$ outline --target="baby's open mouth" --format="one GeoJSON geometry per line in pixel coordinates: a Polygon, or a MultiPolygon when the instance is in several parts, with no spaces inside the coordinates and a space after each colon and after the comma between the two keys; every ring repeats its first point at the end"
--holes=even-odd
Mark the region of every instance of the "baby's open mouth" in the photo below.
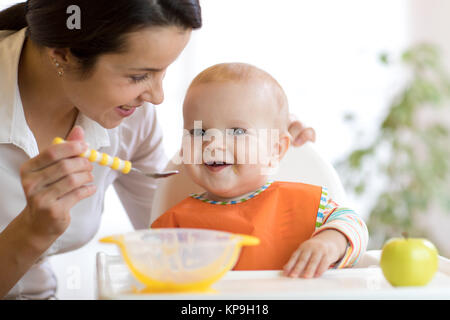
{"type": "Polygon", "coordinates": [[[228,163],[222,162],[214,161],[212,162],[206,162],[204,163],[209,170],[215,172],[221,171],[223,169],[227,167],[233,165],[228,163]]]}
{"type": "Polygon", "coordinates": [[[231,165],[231,164],[223,162],[218,162],[214,161],[212,162],[205,162],[205,165],[210,166],[216,166],[231,165]]]}

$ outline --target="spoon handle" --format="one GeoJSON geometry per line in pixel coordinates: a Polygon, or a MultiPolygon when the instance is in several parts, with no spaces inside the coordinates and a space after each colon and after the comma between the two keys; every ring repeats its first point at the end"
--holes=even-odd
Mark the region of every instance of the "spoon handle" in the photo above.
{"type": "MultiPolygon", "coordinates": [[[[124,160],[117,157],[113,157],[105,153],[101,153],[94,149],[89,149],[79,156],[86,158],[91,162],[97,163],[100,165],[110,167],[111,169],[119,171],[127,175],[132,169],[132,165],[130,161],[124,160]]],[[[52,144],[60,144],[65,142],[65,140],[59,137],[53,139],[52,144]]]]}

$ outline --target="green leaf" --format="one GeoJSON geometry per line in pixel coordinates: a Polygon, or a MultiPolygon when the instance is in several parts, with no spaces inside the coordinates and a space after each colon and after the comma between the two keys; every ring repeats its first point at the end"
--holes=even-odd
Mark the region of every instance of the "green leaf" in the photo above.
{"type": "MultiPolygon", "coordinates": [[[[339,168],[346,186],[359,197],[371,191],[369,187],[371,182],[367,180],[366,172],[370,172],[380,177],[382,181],[387,181],[384,189],[378,195],[375,203],[371,209],[367,225],[375,242],[397,235],[406,230],[419,234],[426,234],[421,225],[416,225],[416,216],[426,214],[437,204],[446,212],[450,212],[450,128],[438,120],[431,123],[428,119],[426,126],[420,118],[423,110],[436,112],[437,115],[450,111],[450,77],[443,66],[438,48],[428,44],[421,44],[410,48],[402,54],[402,63],[409,69],[411,77],[406,85],[396,95],[380,124],[378,133],[373,137],[373,142],[366,146],[357,148],[340,161],[339,168]]],[[[381,53],[378,58],[385,65],[391,62],[387,53],[381,53]]],[[[347,120],[355,126],[356,119],[348,116],[347,120]]]]}
{"type": "Polygon", "coordinates": [[[387,65],[389,64],[389,55],[386,53],[381,53],[379,56],[379,60],[382,64],[387,65]]]}

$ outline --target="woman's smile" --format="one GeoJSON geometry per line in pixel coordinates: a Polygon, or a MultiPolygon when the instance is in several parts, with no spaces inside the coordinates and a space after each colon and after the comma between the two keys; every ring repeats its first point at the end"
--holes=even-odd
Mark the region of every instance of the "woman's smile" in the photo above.
{"type": "Polygon", "coordinates": [[[135,111],[137,107],[141,107],[139,106],[134,107],[126,105],[121,105],[123,106],[116,107],[116,110],[119,115],[123,117],[127,117],[133,114],[135,111]]]}

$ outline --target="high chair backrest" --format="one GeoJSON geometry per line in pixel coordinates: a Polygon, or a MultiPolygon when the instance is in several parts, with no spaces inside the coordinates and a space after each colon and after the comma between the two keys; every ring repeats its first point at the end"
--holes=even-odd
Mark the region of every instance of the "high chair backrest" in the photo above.
{"type": "MultiPolygon", "coordinates": [[[[273,180],[284,181],[300,182],[323,186],[328,188],[329,194],[337,203],[342,204],[347,201],[344,189],[336,171],[331,164],[322,157],[313,143],[308,142],[300,147],[290,147],[284,157],[280,162],[277,172],[271,177],[273,180]]],[[[182,165],[174,163],[175,155],[167,166],[165,170],[180,170],[179,174],[158,181],[158,187],[155,193],[153,205],[150,220],[150,224],[166,211],[192,193],[201,193],[206,190],[193,183],[185,171],[182,165]]]]}

